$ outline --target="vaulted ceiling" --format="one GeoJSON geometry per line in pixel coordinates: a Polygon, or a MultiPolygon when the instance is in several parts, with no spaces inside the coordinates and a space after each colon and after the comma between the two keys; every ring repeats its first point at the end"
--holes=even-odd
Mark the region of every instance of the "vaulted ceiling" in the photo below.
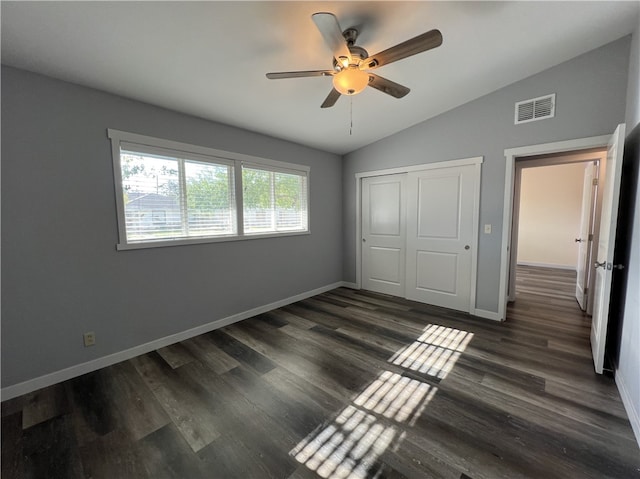
{"type": "Polygon", "coordinates": [[[182,112],[341,154],[346,153],[631,33],[637,20],[638,2],[165,2],[2,2],[2,63],[182,112]],[[279,80],[267,80],[264,73],[276,71],[331,69],[332,55],[310,16],[319,11],[334,12],[342,28],[355,27],[360,31],[357,43],[373,54],[436,27],[445,39],[440,47],[376,69],[376,73],[412,89],[404,99],[395,99],[371,88],[353,97],[341,97],[333,108],[321,109],[320,105],[331,89],[331,78],[322,77],[279,80]]]}

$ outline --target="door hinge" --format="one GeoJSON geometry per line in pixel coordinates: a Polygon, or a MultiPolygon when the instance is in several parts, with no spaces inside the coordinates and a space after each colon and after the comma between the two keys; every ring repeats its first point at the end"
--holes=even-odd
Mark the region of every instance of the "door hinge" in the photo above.
{"type": "Polygon", "coordinates": [[[589,234],[588,237],[588,241],[593,241],[593,234],[589,234]]]}
{"type": "Polygon", "coordinates": [[[598,178],[593,178],[593,183],[592,181],[593,186],[597,186],[598,184],[598,178]]]}

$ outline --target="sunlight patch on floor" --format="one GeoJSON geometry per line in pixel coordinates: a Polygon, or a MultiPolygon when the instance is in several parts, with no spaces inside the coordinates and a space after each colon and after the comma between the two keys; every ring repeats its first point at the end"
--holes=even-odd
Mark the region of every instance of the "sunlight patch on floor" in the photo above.
{"type": "Polygon", "coordinates": [[[422,411],[422,406],[432,398],[437,388],[421,381],[411,379],[389,371],[384,371],[369,387],[354,400],[354,404],[370,411],[401,423],[406,421],[413,413],[413,421],[422,411]]]}
{"type": "Polygon", "coordinates": [[[411,344],[402,348],[393,355],[389,361],[393,364],[441,379],[445,378],[452,368],[473,337],[473,333],[437,325],[428,325],[421,336],[411,344]]]}
{"type": "MultiPolygon", "coordinates": [[[[290,453],[298,461],[325,479],[360,479],[378,477],[382,472],[381,456],[392,447],[397,448],[407,435],[406,430],[413,426],[437,392],[437,387],[419,379],[405,376],[397,372],[385,370],[358,395],[334,420],[319,427],[296,446],[290,453]]],[[[389,359],[390,363],[408,370],[420,372],[442,380],[452,368],[473,337],[473,333],[430,324],[415,342],[402,348],[389,359]]]]}
{"type": "Polygon", "coordinates": [[[371,469],[392,442],[398,431],[397,426],[381,421],[381,416],[401,424],[408,420],[412,423],[417,419],[436,392],[437,388],[421,381],[404,377],[399,374],[384,370],[367,388],[328,425],[314,432],[299,444],[291,453],[295,458],[322,477],[334,479],[345,478],[353,479],[371,477],[371,469]]]}
{"type": "Polygon", "coordinates": [[[370,469],[389,446],[398,432],[394,426],[386,426],[380,423],[375,416],[352,406],[347,406],[332,423],[319,431],[314,433],[300,443],[292,452],[296,460],[305,465],[323,478],[340,479],[344,478],[355,479],[370,477],[370,469]]]}

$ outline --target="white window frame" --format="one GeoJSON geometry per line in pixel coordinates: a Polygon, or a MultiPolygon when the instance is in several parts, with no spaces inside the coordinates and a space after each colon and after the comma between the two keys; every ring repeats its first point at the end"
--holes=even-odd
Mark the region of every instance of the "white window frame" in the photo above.
{"type": "Polygon", "coordinates": [[[275,237],[309,235],[311,231],[310,194],[310,167],[205,147],[111,129],[107,129],[107,136],[111,141],[118,230],[118,239],[117,250],[127,250],[244,240],[275,237]],[[151,240],[128,242],[126,230],[125,212],[121,168],[121,147],[128,151],[171,156],[210,162],[214,164],[229,165],[234,167],[236,224],[237,228],[236,235],[207,236],[166,240],[151,240]],[[263,169],[267,171],[292,173],[307,177],[307,230],[244,234],[242,169],[243,165],[247,167],[263,169]]]}

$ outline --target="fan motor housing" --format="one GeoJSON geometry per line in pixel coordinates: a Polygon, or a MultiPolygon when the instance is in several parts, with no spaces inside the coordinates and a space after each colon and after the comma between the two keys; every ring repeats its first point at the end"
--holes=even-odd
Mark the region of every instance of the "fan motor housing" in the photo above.
{"type": "MultiPolygon", "coordinates": [[[[363,48],[359,46],[353,45],[349,45],[348,47],[352,57],[352,64],[359,66],[361,62],[369,56],[367,51],[363,48]]],[[[334,57],[333,62],[333,66],[336,71],[340,71],[344,68],[343,65],[339,64],[337,60],[334,57]]]]}

